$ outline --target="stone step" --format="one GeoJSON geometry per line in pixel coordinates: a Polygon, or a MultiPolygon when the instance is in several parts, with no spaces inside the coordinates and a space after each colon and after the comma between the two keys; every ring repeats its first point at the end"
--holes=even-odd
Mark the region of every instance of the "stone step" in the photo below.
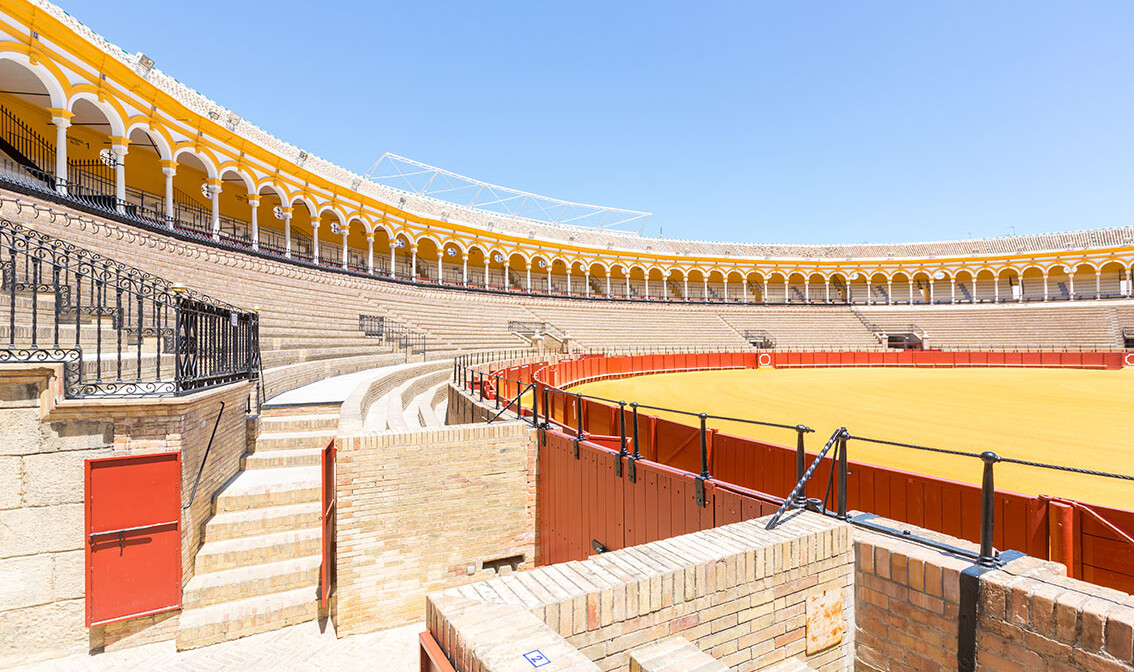
{"type": "Polygon", "coordinates": [[[283,561],[321,553],[322,531],[320,527],[291,530],[263,535],[206,542],[202,545],[195,558],[195,573],[199,575],[261,564],[283,561]]]}
{"type": "Polygon", "coordinates": [[[335,430],[317,430],[315,431],[261,432],[256,443],[256,450],[282,450],[312,448],[324,448],[335,435],[335,430]]]}
{"type": "Polygon", "coordinates": [[[318,588],[305,587],[275,594],[260,596],[193,609],[187,609],[181,612],[177,640],[177,649],[183,650],[235,639],[311,620],[318,616],[318,588]]]}
{"type": "Polygon", "coordinates": [[[205,525],[204,541],[213,541],[269,534],[291,530],[318,527],[320,520],[321,501],[283,506],[278,506],[220,513],[210,518],[205,525]]]}
{"type": "Polygon", "coordinates": [[[321,501],[321,470],[317,467],[291,467],[283,468],[244,471],[236,475],[214,499],[214,514],[274,506],[282,506],[321,501]]]}
{"type": "Polygon", "coordinates": [[[196,575],[188,582],[183,592],[183,609],[189,609],[303,588],[313,588],[318,586],[322,558],[320,554],[196,575]]]}
{"type": "Polygon", "coordinates": [[[276,450],[262,450],[258,449],[251,453],[245,454],[241,460],[241,468],[250,470],[261,469],[271,469],[283,467],[294,467],[321,466],[323,448],[304,448],[302,449],[276,450]]]}
{"type": "Polygon", "coordinates": [[[315,413],[288,415],[278,415],[273,412],[269,417],[267,408],[265,414],[261,419],[261,431],[268,433],[298,432],[317,431],[329,431],[334,432],[338,428],[339,418],[338,413],[330,414],[315,413]]]}

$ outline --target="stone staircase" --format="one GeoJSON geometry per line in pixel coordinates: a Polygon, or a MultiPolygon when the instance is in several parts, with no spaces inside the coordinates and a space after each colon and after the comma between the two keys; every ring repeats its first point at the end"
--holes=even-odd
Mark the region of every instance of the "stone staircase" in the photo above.
{"type": "Polygon", "coordinates": [[[321,560],[321,450],[336,433],[338,413],[320,413],[304,407],[264,408],[261,430],[254,451],[243,456],[242,469],[213,500],[213,515],[204,525],[203,543],[195,557],[195,573],[184,589],[177,644],[179,649],[193,648],[267,631],[318,617],[318,591],[321,560]]]}

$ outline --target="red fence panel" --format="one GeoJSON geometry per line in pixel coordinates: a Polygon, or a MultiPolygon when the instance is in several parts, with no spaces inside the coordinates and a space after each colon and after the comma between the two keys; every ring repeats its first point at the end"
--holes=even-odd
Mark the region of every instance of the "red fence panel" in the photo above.
{"type": "Polygon", "coordinates": [[[700,456],[700,435],[698,427],[693,427],[659,417],[655,423],[654,448],[653,457],[658,462],[684,471],[699,473],[701,469],[700,456]]]}
{"type": "Polygon", "coordinates": [[[87,460],[85,465],[86,595],[86,625],[91,626],[178,609],[181,605],[181,547],[180,528],[181,506],[181,464],[179,451],[146,455],[115,457],[87,460]]]}

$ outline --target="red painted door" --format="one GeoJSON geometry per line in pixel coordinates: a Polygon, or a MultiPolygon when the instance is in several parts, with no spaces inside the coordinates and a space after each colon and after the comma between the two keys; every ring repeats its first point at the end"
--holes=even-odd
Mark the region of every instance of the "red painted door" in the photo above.
{"type": "Polygon", "coordinates": [[[179,452],[87,460],[85,469],[86,589],[86,624],[90,626],[177,609],[181,607],[181,574],[180,499],[181,465],[179,452]]]}

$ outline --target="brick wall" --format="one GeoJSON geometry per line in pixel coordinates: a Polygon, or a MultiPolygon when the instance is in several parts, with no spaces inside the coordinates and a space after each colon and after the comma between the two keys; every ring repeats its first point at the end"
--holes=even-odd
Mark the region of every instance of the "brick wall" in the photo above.
{"type": "MultiPolygon", "coordinates": [[[[991,672],[1117,672],[1133,670],[1134,628],[1134,596],[1069,578],[1062,565],[1024,556],[980,575],[978,587],[976,649],[976,670],[991,672]]],[[[958,617],[960,606],[960,574],[973,563],[914,543],[855,528],[856,652],[858,668],[871,672],[941,672],[957,670],[958,617]]],[[[893,526],[973,550],[973,544],[891,521],[893,526]]]]}
{"type": "Polygon", "coordinates": [[[0,369],[0,490],[0,666],[102,648],[108,649],[173,638],[176,627],[176,611],[87,629],[85,625],[85,510],[84,468],[86,460],[121,455],[182,451],[182,503],[186,505],[222,400],[227,405],[192,508],[182,513],[183,584],[190,579],[202,522],[210,515],[212,495],[236,472],[247,441],[245,413],[249,387],[247,383],[178,398],[123,400],[66,400],[58,396],[60,367],[3,365],[0,369]]]}
{"type": "MultiPolygon", "coordinates": [[[[525,567],[535,560],[535,498],[536,433],[529,426],[514,422],[489,425],[456,426],[435,430],[337,438],[337,585],[331,612],[339,635],[377,630],[421,619],[426,593],[496,576],[497,572],[483,563],[519,555],[525,567]]],[[[504,564],[499,571],[512,572],[512,565],[504,564]]]]}
{"type": "Polygon", "coordinates": [[[585,561],[563,563],[430,595],[427,610],[427,628],[459,670],[504,670],[534,647],[553,660],[547,670],[621,670],[627,668],[631,651],[677,633],[733,670],[758,670],[789,658],[803,658],[813,670],[849,670],[853,662],[853,563],[850,526],[811,514],[800,514],[769,533],[760,521],[748,521],[594,556],[585,561]],[[815,636],[822,622],[847,636],[807,655],[808,620],[815,636]],[[808,618],[808,602],[827,596],[837,607],[824,619],[808,618]],[[591,665],[582,664],[576,654],[581,654],[591,665]]]}

